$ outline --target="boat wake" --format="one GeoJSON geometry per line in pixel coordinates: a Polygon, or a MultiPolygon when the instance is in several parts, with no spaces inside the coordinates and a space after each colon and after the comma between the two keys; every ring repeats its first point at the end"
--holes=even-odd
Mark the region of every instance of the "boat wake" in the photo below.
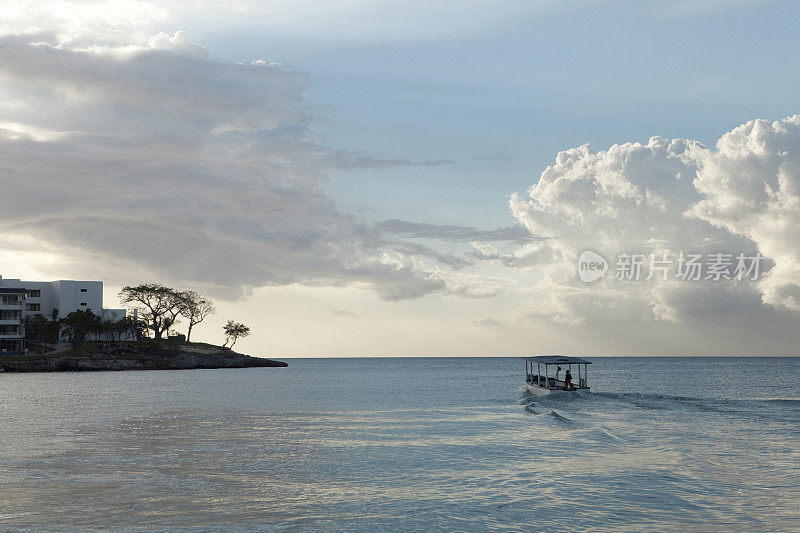
{"type": "Polygon", "coordinates": [[[579,391],[574,393],[542,396],[533,396],[523,393],[519,403],[528,413],[539,414],[538,410],[550,408],[553,416],[562,416],[551,409],[557,407],[561,410],[597,414],[598,409],[605,411],[604,404],[611,408],[615,405],[640,410],[697,412],[695,413],[713,413],[740,418],[749,418],[753,417],[800,422],[800,399],[796,398],[749,399],[743,398],[707,398],[641,393],[587,392],[579,391]]]}
{"type": "Polygon", "coordinates": [[[683,410],[688,409],[702,411],[720,411],[720,401],[724,402],[725,400],[716,400],[712,399],[658,394],[636,393],[613,393],[599,392],[594,395],[599,399],[614,402],[619,402],[629,404],[643,409],[666,410],[683,410]]]}
{"type": "Polygon", "coordinates": [[[553,411],[552,409],[548,415],[560,421],[571,422],[572,420],[562,415],[561,415],[554,410],[553,411]]]}

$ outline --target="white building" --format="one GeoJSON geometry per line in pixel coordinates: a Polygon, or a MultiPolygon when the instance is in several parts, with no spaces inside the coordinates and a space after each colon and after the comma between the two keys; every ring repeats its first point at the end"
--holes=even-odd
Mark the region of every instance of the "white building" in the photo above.
{"type": "MultiPolygon", "coordinates": [[[[90,310],[108,320],[118,320],[126,316],[126,311],[122,309],[104,309],[103,304],[103,281],[85,281],[63,280],[47,282],[4,278],[0,277],[0,301],[11,300],[15,295],[3,291],[13,291],[19,298],[21,316],[17,324],[21,331],[25,317],[31,317],[39,313],[50,319],[55,315],[61,318],[76,310],[90,310]]],[[[10,308],[0,304],[0,312],[13,312],[10,308]]],[[[0,328],[12,325],[0,320],[0,328]]],[[[25,338],[23,332],[20,338],[25,338]]]]}
{"type": "Polygon", "coordinates": [[[5,288],[0,285],[0,355],[25,354],[23,316],[23,312],[25,301],[25,290],[20,288],[5,288]]]}

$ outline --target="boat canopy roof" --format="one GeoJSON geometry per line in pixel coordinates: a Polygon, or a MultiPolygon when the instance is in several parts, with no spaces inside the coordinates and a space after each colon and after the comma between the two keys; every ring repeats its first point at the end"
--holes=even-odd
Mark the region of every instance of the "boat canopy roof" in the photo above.
{"type": "Polygon", "coordinates": [[[591,361],[576,357],[552,355],[548,356],[540,356],[524,358],[528,361],[544,364],[591,364],[591,361]]]}

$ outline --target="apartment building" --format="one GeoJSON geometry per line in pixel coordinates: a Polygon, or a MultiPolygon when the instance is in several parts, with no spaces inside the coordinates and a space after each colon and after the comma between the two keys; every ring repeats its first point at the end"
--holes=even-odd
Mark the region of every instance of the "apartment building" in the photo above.
{"type": "Polygon", "coordinates": [[[8,288],[0,286],[0,355],[16,355],[25,353],[25,338],[23,320],[23,313],[26,293],[24,289],[20,288],[8,288]]]}
{"type": "Polygon", "coordinates": [[[0,317],[7,316],[8,321],[0,319],[0,339],[9,341],[7,345],[19,347],[18,340],[23,339],[21,350],[24,350],[24,318],[40,314],[50,318],[54,316],[63,317],[76,310],[89,310],[109,320],[117,320],[126,317],[126,309],[107,309],[103,307],[103,281],[77,281],[73,280],[43,281],[32,281],[4,278],[0,275],[0,301],[5,302],[8,298],[9,306],[0,306],[0,317]],[[10,333],[3,335],[4,331],[21,331],[20,335],[10,333]],[[20,312],[17,320],[15,312],[20,312]]]}

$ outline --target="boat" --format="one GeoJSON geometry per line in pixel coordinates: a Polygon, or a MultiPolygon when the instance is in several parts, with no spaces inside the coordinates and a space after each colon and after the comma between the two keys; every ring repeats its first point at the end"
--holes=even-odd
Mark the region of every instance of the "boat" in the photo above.
{"type": "Polygon", "coordinates": [[[581,391],[586,391],[590,389],[587,379],[588,366],[591,362],[582,358],[574,357],[550,355],[525,358],[526,368],[526,379],[525,386],[527,392],[533,395],[545,395],[553,393],[581,391]],[[568,370],[572,378],[570,386],[565,383],[564,378],[568,370]],[[577,374],[573,374],[573,365],[577,367],[577,374]]]}

